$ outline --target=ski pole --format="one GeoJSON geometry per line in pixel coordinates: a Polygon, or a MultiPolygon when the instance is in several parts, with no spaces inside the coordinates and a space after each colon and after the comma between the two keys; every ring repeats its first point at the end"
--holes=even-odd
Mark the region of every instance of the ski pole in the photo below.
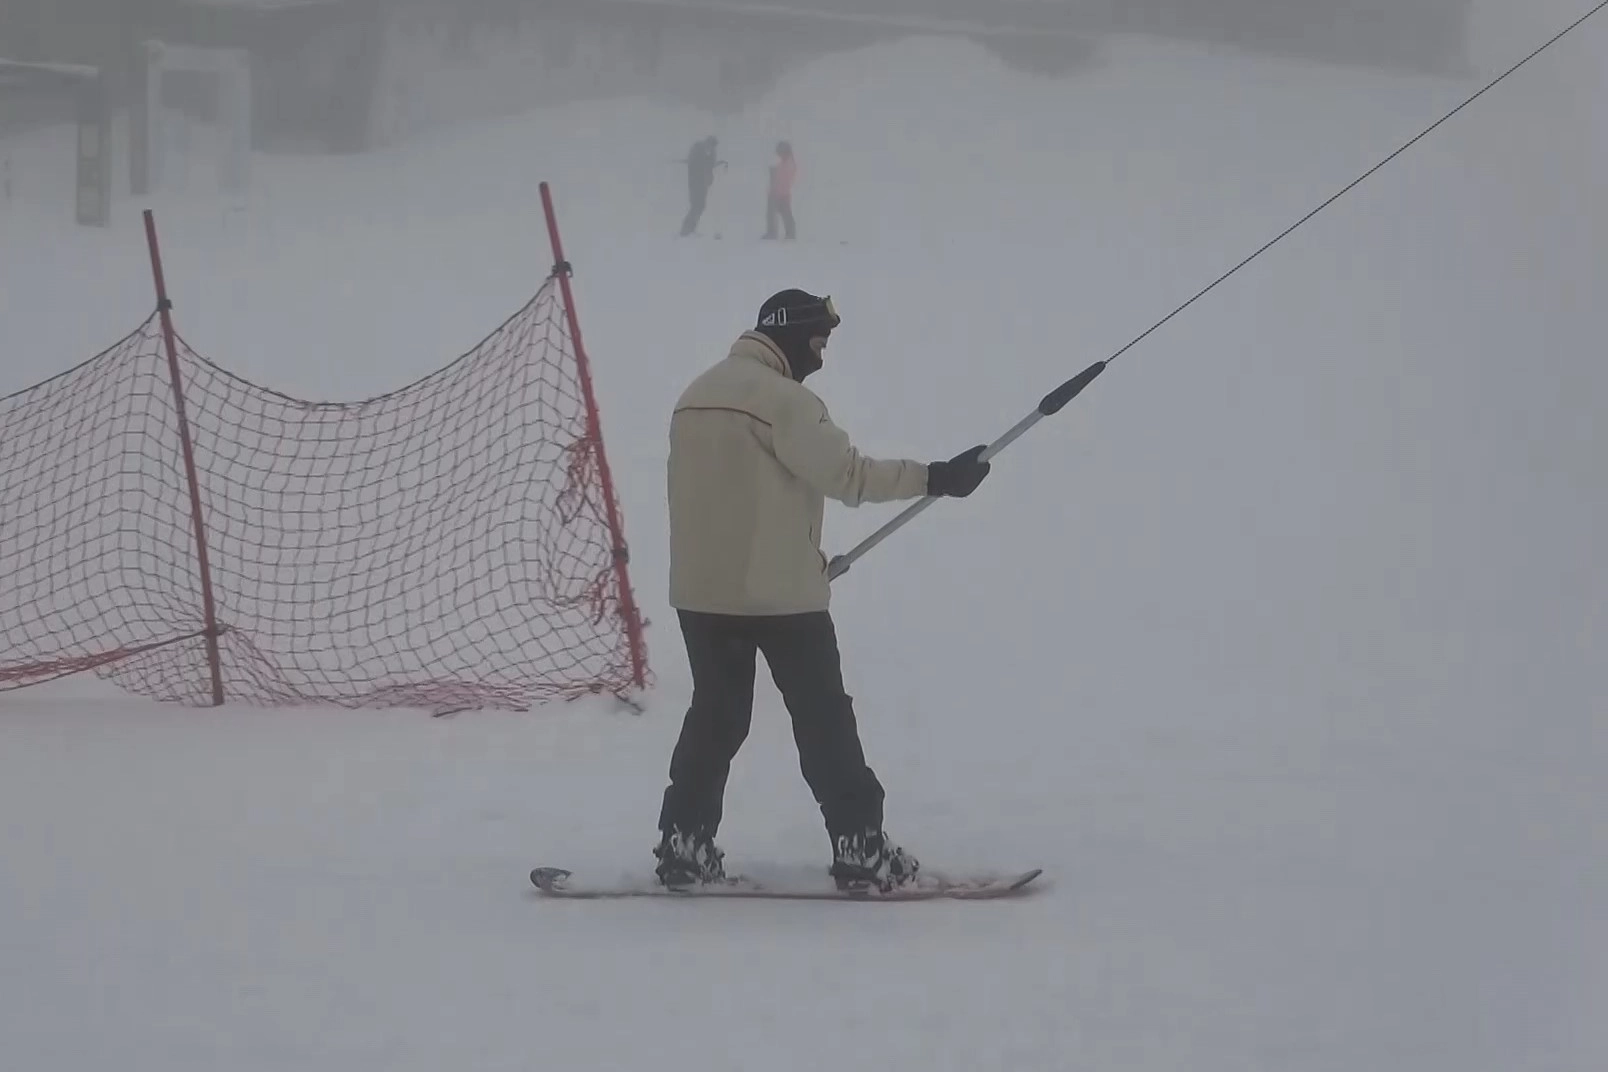
{"type": "MultiPolygon", "coordinates": [[[[1034,410],[987,447],[979,456],[979,460],[988,461],[1045,417],[1055,414],[1074,398],[1106,368],[1108,361],[1101,360],[1091,365],[1044,396],[1034,410]]],[[[934,503],[938,497],[926,496],[911,505],[849,551],[832,559],[828,567],[828,580],[833,580],[842,575],[862,556],[934,503]]]]}

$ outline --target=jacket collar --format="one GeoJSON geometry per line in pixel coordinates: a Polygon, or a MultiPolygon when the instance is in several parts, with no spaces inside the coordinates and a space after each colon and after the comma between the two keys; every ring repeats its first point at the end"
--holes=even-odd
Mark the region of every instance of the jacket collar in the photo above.
{"type": "Polygon", "coordinates": [[[757,331],[751,330],[743,333],[732,345],[729,356],[756,361],[785,377],[791,379],[791,368],[784,354],[774,341],[757,331]]]}

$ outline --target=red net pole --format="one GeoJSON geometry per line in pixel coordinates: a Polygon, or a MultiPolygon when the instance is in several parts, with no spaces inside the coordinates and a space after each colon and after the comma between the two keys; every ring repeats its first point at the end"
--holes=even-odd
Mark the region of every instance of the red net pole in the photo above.
{"type": "Polygon", "coordinates": [[[549,183],[542,181],[540,190],[554,261],[554,272],[561,288],[567,325],[571,339],[586,411],[587,431],[591,449],[595,454],[608,525],[613,543],[612,550],[620,607],[628,637],[634,685],[640,690],[645,687],[646,659],[642,625],[629,580],[628,563],[628,548],[618,513],[611,474],[604,449],[599,414],[595,398],[587,354],[583,342],[570,283],[570,267],[564,255],[549,183]]]}
{"type": "Polygon", "coordinates": [[[224,697],[216,617],[199,481],[190,430],[186,415],[175,335],[171,315],[171,302],[167,293],[153,213],[148,208],[143,214],[157,298],[163,343],[165,349],[190,502],[203,607],[204,635],[211,678],[213,706],[223,705],[224,697]]]}
{"type": "Polygon", "coordinates": [[[193,351],[173,323],[153,221],[145,217],[158,303],[137,329],[99,355],[0,400],[0,692],[86,671],[151,699],[213,705],[226,693],[230,703],[527,710],[532,703],[647,688],[652,678],[624,563],[623,515],[603,460],[596,405],[575,350],[573,310],[564,308],[563,272],[549,273],[536,295],[470,349],[412,384],[356,401],[308,401],[251,382],[193,351]]]}

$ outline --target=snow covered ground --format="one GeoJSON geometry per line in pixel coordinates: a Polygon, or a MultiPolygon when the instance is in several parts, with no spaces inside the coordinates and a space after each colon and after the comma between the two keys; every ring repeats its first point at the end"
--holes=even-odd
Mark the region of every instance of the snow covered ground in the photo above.
{"type": "MultiPolygon", "coordinates": [[[[80,680],[0,696],[0,1039],[15,1070],[702,1069],[1000,1069],[1588,1072],[1608,1066],[1608,584],[1600,554],[1608,531],[1608,366],[1603,359],[1605,113],[1573,90],[1604,58],[1601,28],[1569,39],[1122,358],[1074,405],[1011,448],[977,496],[933,509],[838,581],[835,608],[868,753],[887,786],[890,831],[936,868],[1045,866],[1049,887],[1029,901],[909,905],[537,901],[524,876],[535,862],[611,871],[651,863],[652,824],[689,683],[664,591],[663,450],[669,403],[783,285],[834,293],[846,319],[815,385],[868,451],[933,459],[994,437],[1065,376],[1110,353],[1476,88],[1128,43],[1071,83],[1017,76],[961,42],[911,41],[816,63],[728,122],[631,100],[496,120],[361,158],[258,159],[250,196],[230,206],[200,191],[154,198],[181,330],[197,349],[249,377],[303,397],[366,397],[409,381],[470,345],[532,293],[549,267],[535,183],[554,184],[660,682],[642,716],[591,703],[518,715],[161,708],[80,680]],[[685,186],[672,158],[713,130],[727,159],[703,226],[722,240],[675,240],[685,186]],[[798,244],[761,245],[763,165],[784,135],[800,152],[798,244]]],[[[17,389],[93,354],[143,319],[151,302],[135,204],[106,232],[73,228],[62,188],[72,134],[53,130],[10,145],[16,192],[0,209],[0,393],[17,389]]],[[[733,773],[723,839],[732,866],[826,861],[778,698],[762,683],[754,732],[733,773]]],[[[889,513],[832,509],[827,540],[843,551],[889,513]]]]}

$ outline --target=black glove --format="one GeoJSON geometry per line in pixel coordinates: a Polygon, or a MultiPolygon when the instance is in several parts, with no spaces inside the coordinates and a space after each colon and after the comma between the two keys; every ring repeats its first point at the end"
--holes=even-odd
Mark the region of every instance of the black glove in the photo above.
{"type": "Polygon", "coordinates": [[[991,463],[979,460],[979,455],[986,449],[986,445],[978,445],[948,460],[928,463],[927,495],[933,496],[966,497],[974,491],[991,470],[991,463]]]}

